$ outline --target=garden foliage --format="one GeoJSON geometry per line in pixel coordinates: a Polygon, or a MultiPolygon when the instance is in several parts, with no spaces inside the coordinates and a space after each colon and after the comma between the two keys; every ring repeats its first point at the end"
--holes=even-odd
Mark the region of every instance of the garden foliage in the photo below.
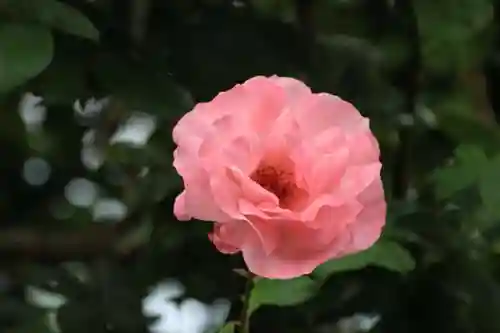
{"type": "Polygon", "coordinates": [[[490,0],[21,0],[0,0],[0,226],[0,331],[11,333],[146,333],[155,319],[143,313],[142,302],[153,285],[172,277],[186,285],[186,295],[207,303],[223,297],[232,303],[223,333],[241,331],[240,321],[248,319],[250,332],[343,332],[336,323],[341,319],[361,312],[381,316],[371,332],[397,333],[499,333],[500,329],[500,97],[500,2],[490,0]],[[311,275],[285,280],[255,279],[248,285],[241,257],[219,254],[208,239],[209,222],[178,222],[173,215],[173,202],[182,185],[172,165],[172,126],[196,104],[254,76],[273,74],[301,79],[317,92],[329,92],[353,103],[370,121],[381,147],[385,193],[388,203],[387,224],[380,240],[371,249],[320,265],[311,275]],[[33,290],[52,292],[65,298],[58,306],[43,306],[33,300],[33,290]]]}

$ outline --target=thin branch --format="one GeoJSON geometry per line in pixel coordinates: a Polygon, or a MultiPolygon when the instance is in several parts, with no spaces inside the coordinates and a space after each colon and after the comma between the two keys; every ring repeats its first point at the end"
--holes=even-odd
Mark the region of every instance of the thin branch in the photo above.
{"type": "Polygon", "coordinates": [[[0,255],[7,258],[27,257],[31,259],[47,259],[53,261],[59,261],[83,259],[90,259],[113,253],[120,255],[124,255],[132,253],[141,244],[131,244],[132,248],[123,249],[116,246],[123,238],[137,223],[138,219],[135,214],[128,219],[112,225],[105,225],[93,224],[79,230],[66,230],[60,231],[50,230],[40,230],[26,227],[22,228],[13,228],[0,230],[0,255]]]}
{"type": "Polygon", "coordinates": [[[130,25],[130,31],[131,37],[135,45],[140,45],[144,40],[147,32],[149,15],[150,14],[151,0],[131,0],[130,6],[131,4],[130,16],[131,20],[130,25]]]}
{"type": "Polygon", "coordinates": [[[49,258],[56,260],[61,260],[92,257],[111,250],[119,235],[116,229],[109,226],[93,226],[81,231],[41,231],[24,228],[19,228],[0,231],[0,254],[7,255],[49,258]]]}

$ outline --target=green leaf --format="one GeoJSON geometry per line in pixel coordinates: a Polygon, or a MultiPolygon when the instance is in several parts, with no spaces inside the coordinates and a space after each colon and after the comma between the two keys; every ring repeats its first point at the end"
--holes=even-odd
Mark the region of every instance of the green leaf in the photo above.
{"type": "Polygon", "coordinates": [[[235,332],[237,323],[235,322],[228,322],[220,329],[219,333],[233,333],[235,332]]]}
{"type": "Polygon", "coordinates": [[[500,151],[500,133],[495,125],[491,124],[468,115],[460,114],[462,112],[457,112],[461,108],[468,107],[469,111],[477,109],[471,105],[470,106],[461,101],[457,101],[456,104],[457,108],[445,110],[441,109],[436,113],[438,117],[439,127],[448,137],[461,144],[467,144],[476,145],[482,148],[487,152],[496,152],[500,151]]]}
{"type": "Polygon", "coordinates": [[[167,68],[157,66],[153,67],[147,64],[138,63],[123,56],[123,54],[104,55],[96,61],[95,74],[97,79],[104,89],[109,91],[115,97],[126,104],[128,109],[135,110],[139,110],[159,117],[166,127],[173,125],[182,116],[191,109],[194,103],[188,91],[183,88],[174,81],[169,73],[167,68]],[[132,76],[135,80],[129,80],[132,76]]]}
{"type": "Polygon", "coordinates": [[[88,18],[79,11],[72,7],[62,2],[55,0],[7,0],[5,7],[11,14],[17,18],[36,22],[61,31],[70,34],[90,39],[95,41],[99,39],[99,32],[88,18]]]}
{"type": "Polygon", "coordinates": [[[500,179],[500,155],[498,155],[490,160],[487,168],[483,171],[481,170],[479,185],[479,189],[481,198],[488,212],[492,214],[496,218],[500,218],[500,193],[499,189],[500,179]]]}
{"type": "Polygon", "coordinates": [[[39,26],[25,25],[10,23],[5,24],[0,24],[0,93],[6,92],[22,84],[41,73],[51,62],[53,55],[53,40],[49,31],[39,26]]]}
{"type": "Polygon", "coordinates": [[[288,280],[262,279],[257,279],[251,292],[247,314],[248,316],[261,306],[264,305],[290,306],[299,304],[305,301],[314,295],[317,290],[318,286],[313,280],[305,276],[300,277],[288,280]]]}
{"type": "Polygon", "coordinates": [[[294,3],[290,0],[252,0],[252,5],[256,8],[258,12],[262,13],[262,15],[270,17],[275,17],[280,19],[286,22],[292,22],[296,20],[295,14],[294,3]]]}
{"type": "Polygon", "coordinates": [[[484,33],[493,20],[493,7],[490,0],[443,0],[439,1],[429,0],[419,0],[413,2],[417,18],[417,22],[421,40],[424,65],[428,70],[440,72],[461,69],[477,64],[482,57],[487,41],[485,37],[490,37],[484,33]]]}
{"type": "Polygon", "coordinates": [[[452,166],[443,168],[436,170],[433,176],[436,183],[436,194],[438,198],[443,199],[447,198],[468,187],[473,185],[479,178],[482,172],[488,163],[486,155],[479,147],[471,145],[461,145],[456,149],[455,154],[456,160],[452,166]]]}
{"type": "Polygon", "coordinates": [[[404,273],[413,270],[415,266],[414,260],[408,251],[396,243],[387,241],[380,241],[367,250],[338,259],[331,260],[317,268],[314,272],[314,276],[319,278],[324,279],[333,274],[343,272],[361,269],[367,266],[371,265],[385,268],[389,270],[404,273]]]}

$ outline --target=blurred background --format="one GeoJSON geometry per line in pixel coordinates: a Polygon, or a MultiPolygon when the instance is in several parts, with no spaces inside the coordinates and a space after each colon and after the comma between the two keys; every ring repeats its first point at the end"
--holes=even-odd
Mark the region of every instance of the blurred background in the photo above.
{"type": "Polygon", "coordinates": [[[183,186],[173,167],[171,130],[176,121],[196,104],[255,75],[276,75],[300,78],[318,92],[331,92],[353,103],[370,121],[382,148],[383,176],[389,207],[383,245],[325,267],[316,273],[314,293],[296,289],[271,288],[251,318],[251,333],[345,333],[368,332],[393,333],[500,333],[500,157],[500,2],[496,0],[19,0],[0,0],[0,273],[0,333],[212,333],[240,316],[245,279],[234,271],[245,267],[240,257],[219,254],[208,240],[209,222],[178,222],[172,214],[173,200],[183,186]]]}

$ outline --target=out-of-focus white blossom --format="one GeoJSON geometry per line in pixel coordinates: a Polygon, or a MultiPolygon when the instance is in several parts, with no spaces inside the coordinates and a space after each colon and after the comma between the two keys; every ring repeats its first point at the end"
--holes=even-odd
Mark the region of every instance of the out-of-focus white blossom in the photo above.
{"type": "Polygon", "coordinates": [[[356,314],[350,317],[341,318],[337,323],[337,327],[340,333],[356,333],[369,332],[380,320],[380,316],[375,314],[356,314]]]}
{"type": "Polygon", "coordinates": [[[91,130],[87,130],[84,134],[82,138],[82,148],[80,157],[83,165],[88,169],[93,171],[97,170],[101,167],[104,162],[105,158],[104,152],[99,148],[95,144],[96,130],[92,129],[91,130]]]}
{"type": "Polygon", "coordinates": [[[98,188],[96,184],[86,179],[81,178],[77,178],[72,180],[65,186],[65,196],[68,201],[75,206],[80,207],[89,207],[96,201],[98,194],[98,188]]]}
{"type": "Polygon", "coordinates": [[[82,105],[81,100],[76,100],[73,105],[73,108],[76,114],[77,115],[86,118],[91,118],[96,116],[100,114],[103,109],[107,106],[109,102],[109,98],[104,98],[100,99],[90,98],[82,105]]]}
{"type": "Polygon", "coordinates": [[[178,304],[172,300],[184,295],[184,287],[178,281],[170,280],[157,285],[143,301],[143,311],[145,315],[159,317],[149,328],[152,333],[203,333],[216,330],[222,326],[227,318],[230,306],[228,300],[219,300],[210,305],[204,304],[197,300],[191,298],[183,300],[178,304]]]}
{"type": "Polygon", "coordinates": [[[31,286],[27,286],[25,289],[25,297],[27,302],[32,305],[40,308],[52,310],[56,310],[67,302],[66,298],[62,295],[42,289],[37,287],[31,286]]]}
{"type": "Polygon", "coordinates": [[[138,113],[133,114],[113,135],[110,140],[110,144],[121,143],[127,144],[133,146],[140,147],[144,146],[152,135],[156,127],[156,119],[152,116],[145,113],[138,113]]]}
{"type": "Polygon", "coordinates": [[[93,220],[97,222],[106,221],[118,221],[123,219],[126,217],[128,209],[126,205],[121,201],[117,199],[109,198],[100,198],[94,203],[92,211],[93,220]]]}
{"type": "Polygon", "coordinates": [[[92,170],[97,170],[101,167],[104,162],[104,153],[99,149],[94,146],[90,145],[82,147],[80,158],[81,158],[82,163],[87,169],[92,170]]]}
{"type": "Polygon", "coordinates": [[[59,333],[60,329],[57,319],[57,313],[58,309],[66,303],[67,299],[62,295],[39,288],[31,286],[27,286],[25,289],[25,296],[26,302],[36,307],[41,308],[47,310],[45,318],[48,327],[54,332],[59,333]]]}
{"type": "Polygon", "coordinates": [[[28,131],[31,132],[39,129],[45,120],[46,119],[47,111],[46,107],[42,103],[44,98],[37,96],[30,92],[26,92],[22,97],[19,103],[18,111],[20,116],[28,131]]]}
{"type": "Polygon", "coordinates": [[[48,162],[41,158],[36,157],[32,157],[25,161],[22,171],[23,178],[27,183],[33,186],[41,186],[47,182],[50,176],[51,172],[51,167],[48,162]]]}

